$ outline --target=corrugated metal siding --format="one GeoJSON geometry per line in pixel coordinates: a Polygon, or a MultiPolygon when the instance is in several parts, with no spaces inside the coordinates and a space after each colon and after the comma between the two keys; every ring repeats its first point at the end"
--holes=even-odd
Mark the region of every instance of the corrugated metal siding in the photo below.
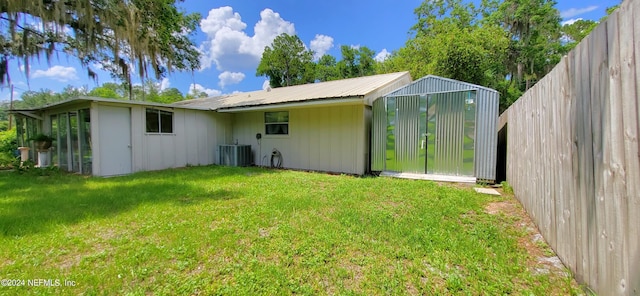
{"type": "Polygon", "coordinates": [[[371,145],[371,171],[383,171],[384,169],[386,145],[387,120],[386,113],[386,100],[383,98],[378,98],[373,104],[372,113],[373,111],[372,127],[371,134],[372,132],[371,145]]]}
{"type": "Polygon", "coordinates": [[[425,173],[425,158],[420,156],[424,154],[423,149],[425,145],[421,145],[422,136],[426,131],[421,130],[422,125],[419,122],[421,118],[420,113],[421,107],[420,96],[404,96],[400,97],[396,97],[396,103],[397,113],[396,111],[395,142],[395,151],[396,171],[400,172],[421,173],[425,173]]]}
{"type": "Polygon", "coordinates": [[[412,82],[411,77],[407,72],[407,75],[403,75],[398,79],[392,82],[385,86],[379,88],[375,91],[368,94],[364,97],[365,105],[371,106],[373,103],[373,101],[403,86],[410,84],[412,82]]]}
{"type": "Polygon", "coordinates": [[[435,149],[434,162],[435,171],[433,173],[439,174],[448,173],[459,175],[463,158],[462,154],[464,123],[463,117],[464,113],[460,111],[464,106],[456,96],[457,93],[447,93],[439,95],[435,95],[437,102],[437,109],[435,113],[436,119],[436,136],[434,142],[435,149]]]}
{"type": "Polygon", "coordinates": [[[496,91],[492,91],[480,88],[477,92],[476,117],[476,128],[475,173],[477,179],[491,180],[495,180],[496,174],[498,130],[497,130],[499,95],[496,91]]]}
{"type": "MultiPolygon", "coordinates": [[[[476,179],[495,180],[496,171],[497,149],[497,128],[499,95],[497,91],[476,85],[445,78],[429,75],[394,91],[386,95],[383,100],[385,101],[398,96],[415,95],[424,95],[442,92],[472,90],[476,90],[476,123],[475,127],[476,131],[475,142],[475,166],[474,170],[476,179]]],[[[379,155],[376,155],[372,162],[380,161],[379,155]]],[[[376,127],[374,127],[373,133],[377,133],[376,127]]],[[[385,170],[391,170],[388,166],[385,170]]]]}
{"type": "Polygon", "coordinates": [[[422,94],[429,93],[446,92],[468,90],[484,90],[489,92],[493,92],[497,95],[497,91],[491,89],[476,85],[451,79],[430,75],[429,75],[415,81],[388,94],[385,96],[396,96],[403,95],[422,94]]]}

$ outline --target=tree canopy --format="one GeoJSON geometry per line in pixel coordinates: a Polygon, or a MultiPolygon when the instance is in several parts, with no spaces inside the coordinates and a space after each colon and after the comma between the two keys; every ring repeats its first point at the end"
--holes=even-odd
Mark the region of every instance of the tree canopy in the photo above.
{"type": "Polygon", "coordinates": [[[9,72],[9,63],[14,60],[24,65],[25,71],[28,75],[30,60],[44,56],[48,60],[61,53],[73,55],[86,67],[88,76],[95,78],[96,74],[90,67],[94,64],[100,64],[114,76],[128,82],[131,89],[131,75],[136,72],[141,77],[146,78],[152,73],[159,78],[174,70],[193,70],[199,67],[199,52],[190,38],[200,18],[200,14],[187,14],[176,7],[176,0],[134,0],[128,1],[106,0],[26,0],[20,1],[0,0],[0,71],[0,84],[5,84],[10,81],[9,72]]]}
{"type": "Polygon", "coordinates": [[[374,58],[375,52],[367,47],[363,46],[356,47],[345,45],[341,45],[342,60],[336,64],[339,79],[367,76],[375,74],[375,62],[374,58]]]}
{"type": "Polygon", "coordinates": [[[315,66],[312,61],[313,52],[307,50],[304,44],[298,36],[284,33],[275,38],[273,42],[270,46],[265,47],[262,57],[256,72],[257,76],[268,76],[272,88],[295,85],[313,82],[315,78],[314,70],[315,66]]]}
{"type": "Polygon", "coordinates": [[[405,70],[409,70],[413,77],[421,77],[428,74],[438,75],[490,87],[501,92],[501,110],[506,108],[552,69],[568,51],[591,31],[597,23],[590,21],[578,21],[572,24],[561,25],[561,19],[554,0],[482,0],[477,8],[473,3],[460,0],[450,0],[434,1],[425,0],[414,12],[418,21],[411,29],[411,36],[405,45],[377,67],[378,71],[382,73],[405,70]]]}
{"type": "Polygon", "coordinates": [[[313,52],[307,49],[298,36],[284,33],[276,37],[271,45],[266,47],[263,53],[262,58],[256,72],[257,76],[267,76],[271,87],[278,87],[296,85],[321,81],[326,81],[372,75],[376,73],[376,62],[374,58],[375,52],[366,46],[357,47],[344,45],[341,46],[342,59],[339,61],[334,57],[328,54],[323,55],[317,62],[313,62],[313,52]]]}

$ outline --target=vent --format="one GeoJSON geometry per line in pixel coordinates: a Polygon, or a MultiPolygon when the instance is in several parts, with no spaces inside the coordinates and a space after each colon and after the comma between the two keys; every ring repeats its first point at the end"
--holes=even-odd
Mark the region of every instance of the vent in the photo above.
{"type": "Polygon", "coordinates": [[[220,165],[233,166],[251,166],[251,145],[219,145],[219,161],[220,165]]]}

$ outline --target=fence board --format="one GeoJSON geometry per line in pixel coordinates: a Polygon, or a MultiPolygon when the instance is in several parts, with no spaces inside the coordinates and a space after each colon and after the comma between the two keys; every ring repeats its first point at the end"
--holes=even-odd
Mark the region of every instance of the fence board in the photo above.
{"type": "Polygon", "coordinates": [[[507,110],[507,180],[512,186],[516,195],[537,225],[543,235],[562,260],[574,273],[579,282],[588,284],[595,292],[604,295],[640,295],[640,145],[639,141],[640,113],[640,77],[638,49],[640,45],[640,4],[627,0],[572,51],[549,73],[507,110]]]}
{"type": "MultiPolygon", "coordinates": [[[[630,253],[629,260],[629,290],[631,295],[640,295],[640,235],[637,235],[629,237],[629,249],[630,253]]],[[[632,6],[632,15],[634,32],[633,37],[633,48],[635,64],[633,67],[635,71],[635,99],[640,96],[640,70],[640,4],[636,1],[632,6]]],[[[630,233],[640,233],[640,215],[637,210],[640,209],[640,189],[638,189],[640,177],[636,176],[634,180],[629,178],[629,182],[633,182],[636,186],[635,191],[629,192],[628,217],[629,216],[630,233]]],[[[640,136],[640,102],[636,99],[636,137],[640,136]]],[[[639,152],[636,159],[636,164],[640,163],[640,152],[639,152]]],[[[638,141],[637,149],[640,151],[640,141],[638,141]]]]}
{"type": "Polygon", "coordinates": [[[606,99],[609,95],[609,62],[607,58],[607,23],[603,23],[594,30],[589,43],[592,52],[591,61],[593,66],[591,73],[591,121],[593,142],[592,146],[593,180],[593,191],[587,191],[587,198],[590,209],[585,218],[587,220],[589,257],[585,258],[585,263],[589,268],[585,275],[592,288],[598,292],[604,271],[600,272],[599,266],[605,266],[605,258],[602,254],[606,248],[606,243],[602,236],[604,232],[605,215],[604,206],[605,197],[604,168],[604,140],[605,123],[608,119],[606,99]]]}
{"type": "MultiPolygon", "coordinates": [[[[564,172],[572,172],[573,166],[571,153],[573,148],[571,137],[571,108],[567,108],[575,99],[576,92],[572,90],[574,83],[571,79],[571,73],[575,70],[575,66],[570,63],[571,57],[575,57],[573,51],[568,58],[564,58],[564,67],[566,71],[561,82],[562,101],[556,104],[559,116],[558,124],[561,131],[557,139],[560,146],[561,164],[556,173],[560,175],[561,181],[561,187],[559,188],[560,198],[564,208],[568,208],[571,212],[574,218],[579,216],[579,212],[573,199],[565,197],[574,195],[576,188],[573,184],[573,176],[564,172]]],[[[575,244],[578,238],[573,230],[575,218],[566,222],[565,232],[559,239],[564,239],[569,238],[570,240],[566,245],[565,253],[576,258],[568,263],[575,262],[579,257],[577,252],[572,252],[575,248],[575,244]]],[[[567,265],[571,267],[576,265],[567,265]]],[[[571,270],[576,273],[575,269],[571,270]]]]}
{"type": "Polygon", "coordinates": [[[607,204],[607,228],[609,248],[611,263],[609,270],[608,288],[624,294],[626,283],[625,278],[627,266],[624,257],[624,234],[627,222],[626,173],[624,165],[625,161],[623,119],[622,105],[623,97],[621,81],[621,41],[619,35],[620,29],[619,23],[620,9],[609,16],[608,36],[610,87],[611,121],[610,128],[611,134],[610,147],[611,156],[610,175],[613,188],[613,196],[607,204]]]}
{"type": "Polygon", "coordinates": [[[629,36],[625,42],[620,42],[620,75],[622,114],[622,130],[624,145],[624,161],[623,166],[626,177],[623,210],[624,214],[620,216],[624,219],[622,234],[624,240],[622,256],[623,263],[623,277],[619,284],[619,289],[625,292],[633,279],[624,276],[630,276],[629,271],[630,265],[633,261],[627,259],[631,257],[632,250],[636,250],[638,246],[633,244],[634,237],[630,237],[625,233],[638,233],[638,224],[632,222],[638,223],[638,220],[633,218],[637,216],[638,212],[627,212],[629,208],[629,204],[633,204],[634,196],[638,194],[640,188],[637,181],[640,180],[640,167],[638,145],[638,129],[637,102],[629,98],[637,97],[636,88],[637,77],[635,71],[634,51],[633,2],[627,1],[621,5],[619,12],[619,36],[629,36]]]}

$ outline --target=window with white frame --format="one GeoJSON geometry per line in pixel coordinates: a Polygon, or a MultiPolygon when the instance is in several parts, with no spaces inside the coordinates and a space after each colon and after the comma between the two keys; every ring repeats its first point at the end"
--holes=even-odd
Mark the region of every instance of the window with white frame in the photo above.
{"type": "Polygon", "coordinates": [[[146,133],[173,133],[173,112],[156,109],[150,108],[146,108],[146,133]]]}
{"type": "Polygon", "coordinates": [[[289,111],[279,111],[275,112],[264,112],[265,122],[265,135],[288,135],[289,131],[289,111]]]}

